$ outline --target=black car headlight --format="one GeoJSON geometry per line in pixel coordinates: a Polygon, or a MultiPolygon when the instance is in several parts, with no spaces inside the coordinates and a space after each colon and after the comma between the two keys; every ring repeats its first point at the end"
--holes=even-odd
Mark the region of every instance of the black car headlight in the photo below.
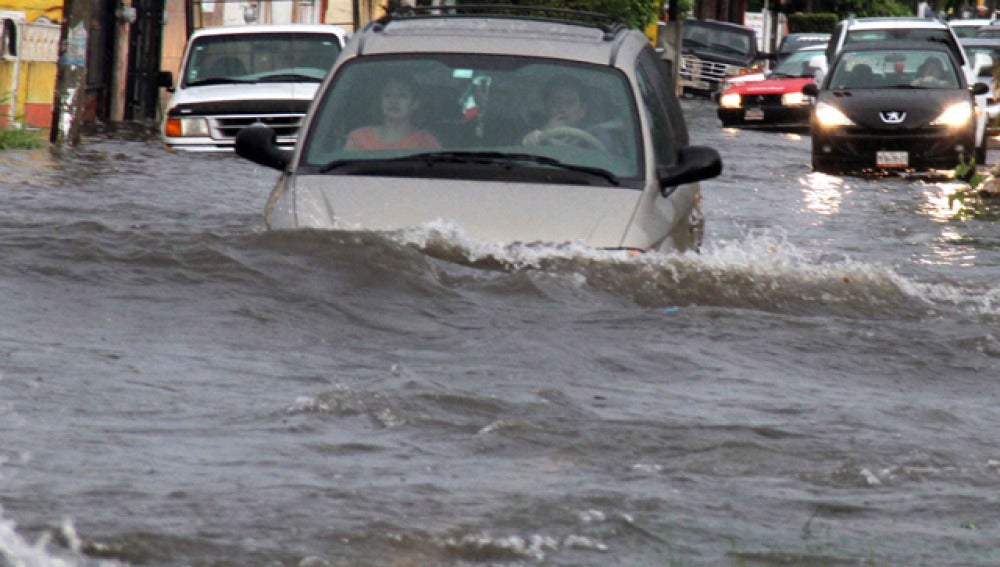
{"type": "Polygon", "coordinates": [[[818,123],[824,127],[847,126],[856,124],[851,120],[840,110],[831,104],[823,102],[819,102],[815,108],[815,116],[818,123]]]}
{"type": "Polygon", "coordinates": [[[974,114],[974,110],[971,103],[967,102],[961,102],[953,104],[945,109],[936,119],[931,122],[932,125],[942,125],[950,127],[959,127],[967,124],[974,114]]]}

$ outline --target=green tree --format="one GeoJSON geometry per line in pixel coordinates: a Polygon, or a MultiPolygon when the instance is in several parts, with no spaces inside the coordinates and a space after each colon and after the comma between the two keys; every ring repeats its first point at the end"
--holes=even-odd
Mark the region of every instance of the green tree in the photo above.
{"type": "Polygon", "coordinates": [[[660,0],[529,0],[525,1],[513,0],[459,0],[456,4],[496,4],[533,6],[569,9],[602,13],[622,18],[631,28],[642,29],[658,19],[662,5],[660,0]]]}

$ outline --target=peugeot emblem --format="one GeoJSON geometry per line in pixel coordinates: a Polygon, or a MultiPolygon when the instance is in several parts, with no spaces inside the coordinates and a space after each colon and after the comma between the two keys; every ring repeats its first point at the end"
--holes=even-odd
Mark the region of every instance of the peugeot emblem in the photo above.
{"type": "Polygon", "coordinates": [[[880,112],[880,116],[883,121],[888,124],[897,124],[901,123],[905,120],[906,114],[905,112],[897,111],[884,111],[880,112]]]}

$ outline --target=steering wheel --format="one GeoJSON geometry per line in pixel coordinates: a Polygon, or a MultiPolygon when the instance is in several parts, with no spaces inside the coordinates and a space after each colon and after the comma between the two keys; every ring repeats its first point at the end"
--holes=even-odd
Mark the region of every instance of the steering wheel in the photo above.
{"type": "Polygon", "coordinates": [[[574,145],[606,152],[606,147],[600,140],[590,133],[582,129],[568,126],[559,126],[550,128],[541,131],[537,141],[541,145],[574,145]]]}

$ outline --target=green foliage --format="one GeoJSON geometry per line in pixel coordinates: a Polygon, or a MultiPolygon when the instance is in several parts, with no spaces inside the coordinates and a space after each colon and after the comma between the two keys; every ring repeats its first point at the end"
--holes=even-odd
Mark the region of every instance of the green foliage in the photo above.
{"type": "Polygon", "coordinates": [[[967,183],[974,189],[978,187],[983,181],[983,176],[977,172],[975,159],[973,158],[967,163],[964,158],[964,155],[960,154],[960,160],[954,171],[954,177],[967,183]]]}
{"type": "Polygon", "coordinates": [[[837,14],[842,18],[847,17],[850,13],[858,17],[881,16],[911,16],[915,15],[914,7],[907,2],[901,2],[897,0],[844,0],[836,3],[836,8],[837,14]]]}
{"type": "MultiPolygon", "coordinates": [[[[0,151],[11,149],[32,149],[42,147],[42,142],[41,135],[36,131],[29,130],[19,123],[4,127],[0,127],[0,151]]],[[[6,104],[10,99],[9,93],[2,93],[0,96],[0,104],[6,104]]]]}
{"type": "Polygon", "coordinates": [[[789,33],[832,33],[840,18],[836,13],[800,13],[802,12],[788,15],[788,21],[789,33]]]}
{"type": "MultiPolygon", "coordinates": [[[[649,24],[657,20],[660,12],[661,4],[659,0],[535,0],[521,5],[596,12],[621,17],[630,27],[642,30],[649,24]]],[[[456,4],[483,4],[516,5],[519,3],[508,0],[458,0],[456,4]]]]}
{"type": "Polygon", "coordinates": [[[11,149],[32,149],[42,147],[43,143],[39,133],[36,131],[29,130],[21,126],[8,126],[10,127],[0,128],[0,151],[11,149]]]}
{"type": "Polygon", "coordinates": [[[967,163],[962,159],[954,171],[953,177],[957,180],[964,181],[968,186],[957,190],[949,196],[949,208],[954,208],[958,205],[954,220],[969,220],[973,219],[989,221],[1000,221],[1000,196],[993,187],[996,180],[993,173],[986,176],[979,174],[976,170],[974,159],[967,163]]]}

